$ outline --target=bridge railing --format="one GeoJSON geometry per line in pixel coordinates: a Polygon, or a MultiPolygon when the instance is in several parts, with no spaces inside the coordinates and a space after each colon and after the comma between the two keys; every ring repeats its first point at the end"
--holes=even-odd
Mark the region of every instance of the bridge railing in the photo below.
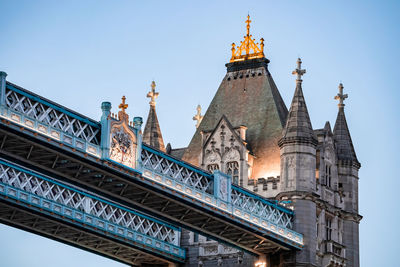
{"type": "Polygon", "coordinates": [[[100,155],[100,132],[101,128],[99,123],[42,97],[35,94],[9,82],[7,82],[1,96],[1,116],[11,120],[23,126],[34,130],[49,137],[62,142],[79,150],[98,156],[100,155]]]}
{"type": "Polygon", "coordinates": [[[184,162],[174,158],[164,153],[154,149],[146,145],[142,146],[141,160],[143,168],[148,171],[157,173],[162,175],[173,179],[173,181],[167,180],[167,183],[177,182],[179,184],[191,187],[192,188],[200,193],[212,194],[214,189],[213,184],[213,175],[209,173],[203,171],[188,164],[184,162]]]}
{"type": "Polygon", "coordinates": [[[143,170],[143,176],[184,194],[192,196],[199,200],[238,217],[238,218],[246,220],[284,237],[288,238],[297,243],[303,244],[303,236],[291,230],[293,217],[293,211],[277,204],[231,183],[231,177],[218,171],[211,174],[172,157],[160,151],[154,149],[146,145],[142,145],[141,159],[143,170]]]}
{"type": "Polygon", "coordinates": [[[179,247],[180,241],[180,230],[177,228],[166,223],[121,206],[87,193],[78,190],[54,180],[0,159],[0,194],[26,203],[72,219],[124,238],[166,253],[170,253],[181,258],[185,258],[185,253],[183,249],[179,247]]]}

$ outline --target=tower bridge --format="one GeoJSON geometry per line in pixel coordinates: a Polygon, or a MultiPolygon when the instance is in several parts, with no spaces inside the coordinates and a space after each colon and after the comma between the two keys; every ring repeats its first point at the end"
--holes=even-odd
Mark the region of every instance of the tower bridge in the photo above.
{"type": "Polygon", "coordinates": [[[246,21],[247,33],[240,45],[232,44],[230,62],[226,64],[227,72],[206,112],[202,116],[200,104],[193,119],[197,121],[195,133],[188,146],[183,148],[172,148],[170,144],[165,147],[156,112],[156,100],[159,95],[154,80],[148,94],[150,109],[147,121],[142,134],[142,117],[130,118],[126,111],[129,105],[124,95],[117,114],[111,113],[111,102],[101,103],[102,115],[100,120],[93,120],[6,80],[6,73],[0,71],[0,221],[4,223],[108,257],[133,266],[176,265],[192,267],[255,265],[259,267],[306,266],[336,266],[359,267],[359,224],[362,217],[358,212],[358,172],[361,165],[357,158],[345,116],[343,85],[339,84],[339,94],[335,96],[339,109],[333,131],[328,121],[322,129],[313,129],[303,92],[302,78],[305,72],[300,57],[292,74],[296,75],[296,86],[290,109],[287,108],[268,69],[269,60],[264,56],[264,38],[258,44],[250,33],[250,16],[246,21]]]}
{"type": "Polygon", "coordinates": [[[179,263],[185,262],[185,251],[180,245],[180,229],[185,228],[259,257],[276,250],[300,250],[304,245],[302,235],[292,230],[294,211],[259,196],[237,185],[233,185],[231,176],[218,171],[210,173],[143,143],[141,130],[142,120],[139,116],[131,120],[125,110],[127,106],[124,99],[117,116],[111,113],[111,103],[102,102],[102,116],[100,121],[96,121],[7,81],[3,71],[1,75],[0,111],[0,219],[3,223],[76,246],[132,265],[179,263]]]}

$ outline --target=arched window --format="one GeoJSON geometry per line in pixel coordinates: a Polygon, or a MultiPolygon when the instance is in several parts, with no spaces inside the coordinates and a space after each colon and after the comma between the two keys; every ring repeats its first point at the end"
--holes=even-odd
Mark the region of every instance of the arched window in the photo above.
{"type": "Polygon", "coordinates": [[[239,165],[237,161],[231,161],[233,162],[228,162],[226,166],[226,170],[227,174],[232,176],[232,183],[234,184],[238,184],[239,182],[239,165]]]}
{"type": "Polygon", "coordinates": [[[211,164],[207,165],[207,170],[212,173],[216,170],[219,170],[219,165],[217,164],[211,164]]]}

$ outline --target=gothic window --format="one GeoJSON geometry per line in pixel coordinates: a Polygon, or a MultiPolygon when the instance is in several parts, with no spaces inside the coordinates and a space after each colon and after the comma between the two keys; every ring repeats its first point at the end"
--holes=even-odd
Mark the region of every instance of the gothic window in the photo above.
{"type": "Polygon", "coordinates": [[[211,164],[207,165],[207,170],[212,173],[216,170],[219,170],[219,165],[217,164],[211,164]]]}
{"type": "Polygon", "coordinates": [[[326,240],[331,240],[332,236],[332,219],[330,218],[326,218],[326,240]]]}
{"type": "Polygon", "coordinates": [[[239,182],[239,165],[237,161],[231,161],[233,162],[228,162],[226,166],[227,168],[227,174],[232,176],[232,183],[234,184],[238,184],[239,182]]]}
{"type": "Polygon", "coordinates": [[[326,186],[331,187],[331,166],[327,164],[325,167],[327,168],[325,168],[326,182],[326,186]]]}

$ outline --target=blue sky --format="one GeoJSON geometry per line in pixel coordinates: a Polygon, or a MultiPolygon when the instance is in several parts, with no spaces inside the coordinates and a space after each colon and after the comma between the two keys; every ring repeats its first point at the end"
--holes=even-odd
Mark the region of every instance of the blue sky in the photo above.
{"type": "MultiPolygon", "coordinates": [[[[322,128],[328,119],[333,126],[337,112],[337,103],[333,100],[339,82],[343,82],[345,93],[349,94],[345,110],[356,151],[362,166],[360,173],[360,212],[364,217],[360,226],[361,266],[395,266],[400,235],[398,224],[400,218],[396,203],[400,183],[395,170],[399,157],[399,82],[400,1],[163,1],[0,1],[0,70],[8,72],[8,80],[95,119],[100,119],[100,105],[102,101],[111,101],[115,111],[122,95],[126,95],[130,115],[146,117],[149,109],[147,95],[152,79],[156,81],[160,95],[157,102],[157,110],[165,142],[177,148],[188,145],[195,129],[192,118],[199,103],[205,111],[226,72],[224,64],[229,61],[231,43],[240,41],[245,33],[245,21],[248,11],[253,21],[251,31],[256,39],[265,38],[265,54],[271,61],[269,68],[286,103],[289,107],[296,80],[291,74],[296,64],[297,57],[301,56],[307,72],[303,79],[303,88],[314,129],[322,128]]],[[[105,258],[18,230],[0,225],[0,255],[2,266],[12,267],[31,266],[123,266],[105,258]]]]}

